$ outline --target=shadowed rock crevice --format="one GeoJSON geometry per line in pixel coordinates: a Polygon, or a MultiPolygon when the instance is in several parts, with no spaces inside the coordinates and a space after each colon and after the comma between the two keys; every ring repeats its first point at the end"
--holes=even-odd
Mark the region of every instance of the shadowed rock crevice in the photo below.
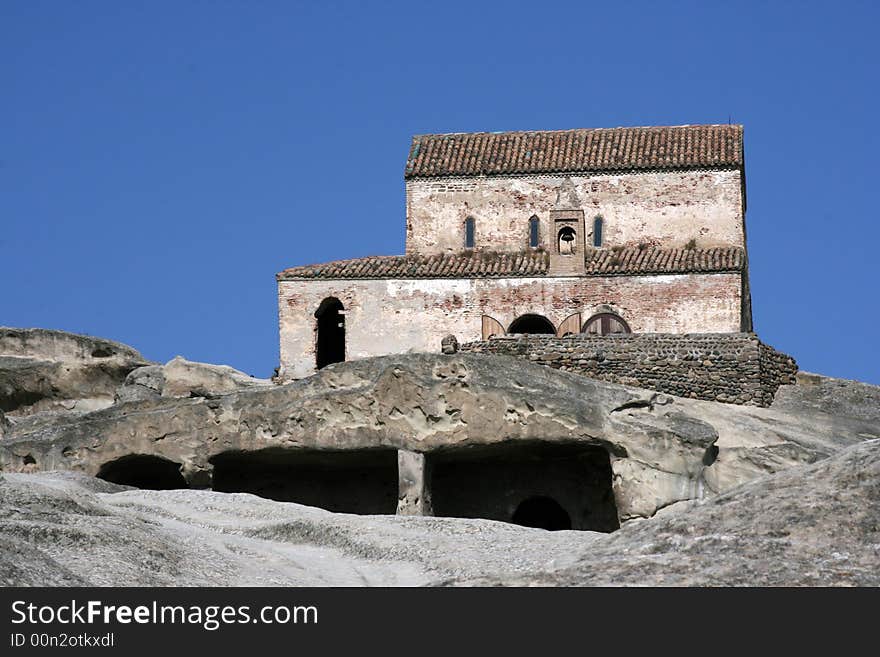
{"type": "Polygon", "coordinates": [[[143,489],[156,490],[188,489],[187,483],[180,471],[180,464],[157,456],[138,454],[125,456],[104,464],[97,473],[97,477],[109,482],[143,489]]]}

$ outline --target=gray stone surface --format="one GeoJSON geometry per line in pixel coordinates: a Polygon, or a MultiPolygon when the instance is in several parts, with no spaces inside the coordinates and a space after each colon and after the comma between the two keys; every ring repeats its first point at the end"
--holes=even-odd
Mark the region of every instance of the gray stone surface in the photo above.
{"type": "Polygon", "coordinates": [[[573,562],[560,568],[552,567],[521,577],[484,576],[457,582],[478,585],[605,586],[622,585],[711,586],[880,586],[880,439],[856,445],[816,464],[798,467],[747,483],[729,492],[706,501],[687,503],[668,515],[631,522],[616,533],[594,540],[577,550],[573,562]]]}
{"type": "Polygon", "coordinates": [[[11,474],[0,485],[0,585],[347,585],[857,585],[880,586],[880,441],[873,440],[850,447],[818,463],[766,476],[707,501],[681,505],[651,519],[632,521],[613,534],[569,531],[550,532],[491,521],[405,516],[354,516],[239,494],[202,491],[145,491],[126,489],[73,473],[11,474]]]}
{"type": "Polygon", "coordinates": [[[231,367],[190,361],[178,356],[163,365],[154,365],[138,368],[130,373],[116,393],[116,403],[147,400],[162,397],[209,397],[248,388],[273,385],[269,379],[257,379],[231,367]]]}

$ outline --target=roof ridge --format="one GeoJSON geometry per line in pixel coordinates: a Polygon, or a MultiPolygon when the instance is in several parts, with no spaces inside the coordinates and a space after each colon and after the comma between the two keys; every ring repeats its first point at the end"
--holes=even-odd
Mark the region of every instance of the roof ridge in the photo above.
{"type": "Polygon", "coordinates": [[[627,130],[655,129],[657,130],[683,128],[714,128],[721,127],[744,128],[744,124],[736,123],[696,123],[694,124],[657,125],[626,125],[611,127],[586,127],[545,130],[547,129],[525,130],[490,131],[465,131],[441,133],[417,133],[412,135],[413,139],[420,137],[489,136],[536,134],[554,134],[576,132],[614,131],[627,130]]]}

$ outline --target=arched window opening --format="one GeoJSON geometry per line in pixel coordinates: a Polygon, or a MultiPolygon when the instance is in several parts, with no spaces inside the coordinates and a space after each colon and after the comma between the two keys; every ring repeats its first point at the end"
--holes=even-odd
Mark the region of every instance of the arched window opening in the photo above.
{"type": "Polygon", "coordinates": [[[517,508],[511,518],[511,523],[523,526],[543,529],[551,531],[568,530],[572,529],[571,517],[563,507],[553,498],[544,496],[536,496],[524,500],[517,508]]]}
{"type": "Polygon", "coordinates": [[[601,247],[603,243],[603,221],[602,217],[598,216],[594,218],[593,227],[593,247],[601,247]]]}
{"type": "Polygon", "coordinates": [[[465,221],[465,248],[474,248],[475,244],[475,219],[469,216],[465,221]]]}
{"type": "Polygon", "coordinates": [[[610,335],[629,334],[631,331],[627,323],[619,316],[613,313],[599,313],[588,319],[583,328],[582,332],[593,335],[610,335]]]}
{"type": "Polygon", "coordinates": [[[529,220],[529,243],[530,247],[534,248],[539,246],[539,221],[537,216],[532,216],[529,220]]]}
{"type": "Polygon", "coordinates": [[[180,470],[180,464],[158,456],[139,454],[130,454],[103,464],[97,473],[97,477],[106,481],[122,485],[126,485],[149,490],[161,490],[184,489],[189,488],[180,470]]]}
{"type": "Polygon", "coordinates": [[[343,304],[335,297],[329,297],[323,300],[315,314],[317,321],[316,360],[316,368],[320,369],[332,363],[345,361],[345,320],[343,304]]]}
{"type": "Polygon", "coordinates": [[[545,317],[535,314],[526,314],[519,317],[512,322],[508,330],[508,334],[551,334],[555,335],[556,330],[552,322],[545,317]]]}
{"type": "Polygon", "coordinates": [[[563,227],[558,234],[558,253],[564,255],[571,255],[575,253],[575,248],[576,234],[573,228],[569,227],[563,227]]]}

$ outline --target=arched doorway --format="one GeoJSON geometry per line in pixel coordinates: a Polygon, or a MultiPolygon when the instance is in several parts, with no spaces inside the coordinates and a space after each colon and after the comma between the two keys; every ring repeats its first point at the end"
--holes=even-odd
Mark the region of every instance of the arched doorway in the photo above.
{"type": "Polygon", "coordinates": [[[320,369],[332,363],[345,361],[345,320],[343,304],[335,297],[329,297],[323,300],[315,314],[317,321],[316,356],[316,368],[320,369]]]}
{"type": "Polygon", "coordinates": [[[518,525],[543,529],[551,531],[566,530],[572,529],[572,524],[570,516],[560,504],[551,497],[541,496],[535,496],[527,499],[520,503],[511,518],[511,522],[518,525]]]}
{"type": "Polygon", "coordinates": [[[508,330],[508,334],[551,334],[555,335],[556,330],[552,322],[545,317],[535,314],[526,314],[519,317],[512,322],[508,330]]]}
{"type": "Polygon", "coordinates": [[[102,465],[96,476],[103,480],[122,485],[126,485],[149,490],[168,490],[189,488],[180,471],[180,464],[158,456],[138,454],[124,456],[102,465]]]}
{"type": "Polygon", "coordinates": [[[613,313],[600,313],[590,317],[584,325],[582,332],[587,334],[596,335],[612,335],[629,334],[631,331],[627,323],[620,316],[613,313]]]}

